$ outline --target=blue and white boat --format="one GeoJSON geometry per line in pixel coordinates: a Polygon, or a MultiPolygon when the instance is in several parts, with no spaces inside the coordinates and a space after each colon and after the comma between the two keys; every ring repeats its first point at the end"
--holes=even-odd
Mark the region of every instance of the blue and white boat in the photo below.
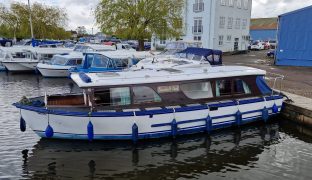
{"type": "Polygon", "coordinates": [[[44,63],[42,62],[38,63],[37,67],[38,71],[42,74],[43,77],[68,77],[70,73],[69,74],[69,69],[72,68],[76,67],[81,65],[83,58],[84,57],[82,53],[78,52],[71,52],[71,53],[60,55],[54,55],[50,62],[44,63]]]}
{"type": "Polygon", "coordinates": [[[234,126],[239,126],[256,121],[268,121],[269,117],[279,114],[283,103],[283,96],[269,88],[264,79],[265,71],[253,68],[241,66],[208,66],[198,65],[198,67],[150,69],[131,70],[119,72],[89,73],[77,73],[71,74],[71,78],[82,90],[82,94],[47,95],[43,97],[24,98],[19,102],[14,104],[20,111],[21,115],[20,124],[21,130],[25,131],[26,125],[43,138],[77,139],[84,140],[131,140],[135,142],[141,139],[168,137],[174,137],[187,134],[205,132],[209,133],[214,130],[234,126]]]}
{"type": "Polygon", "coordinates": [[[99,72],[116,71],[120,71],[124,69],[128,68],[140,61],[142,59],[153,56],[154,55],[148,52],[141,52],[126,50],[117,50],[115,51],[94,52],[90,52],[84,53],[85,55],[84,59],[81,66],[78,66],[70,69],[70,72],[74,73],[79,72],[86,72],[84,73],[93,72],[99,72]]]}

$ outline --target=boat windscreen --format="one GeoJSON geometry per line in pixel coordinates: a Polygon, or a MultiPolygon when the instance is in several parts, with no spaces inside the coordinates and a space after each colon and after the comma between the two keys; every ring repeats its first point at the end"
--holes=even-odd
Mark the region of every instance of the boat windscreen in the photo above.
{"type": "Polygon", "coordinates": [[[56,65],[65,65],[67,61],[67,59],[63,57],[59,56],[54,56],[51,61],[51,64],[56,65]]]}

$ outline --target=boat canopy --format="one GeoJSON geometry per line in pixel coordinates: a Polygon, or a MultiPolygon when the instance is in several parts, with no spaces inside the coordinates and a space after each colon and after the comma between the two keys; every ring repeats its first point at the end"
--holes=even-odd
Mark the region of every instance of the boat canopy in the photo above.
{"type": "Polygon", "coordinates": [[[203,57],[212,65],[222,65],[222,51],[218,50],[209,49],[203,48],[189,47],[177,53],[180,54],[185,54],[187,58],[190,55],[196,56],[203,57]]]}

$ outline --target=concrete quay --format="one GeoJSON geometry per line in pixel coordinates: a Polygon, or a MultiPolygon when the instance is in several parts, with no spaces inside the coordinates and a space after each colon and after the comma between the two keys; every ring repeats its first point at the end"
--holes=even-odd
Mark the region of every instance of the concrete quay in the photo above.
{"type": "Polygon", "coordinates": [[[289,93],[285,92],[283,92],[287,97],[293,101],[286,101],[284,102],[284,106],[282,110],[282,116],[287,119],[301,124],[312,128],[312,99],[305,97],[289,93]]]}

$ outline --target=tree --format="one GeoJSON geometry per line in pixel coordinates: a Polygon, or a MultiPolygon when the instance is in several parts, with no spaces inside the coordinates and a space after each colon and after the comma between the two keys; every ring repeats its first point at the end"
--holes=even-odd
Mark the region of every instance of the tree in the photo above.
{"type": "Polygon", "coordinates": [[[99,26],[103,33],[112,35],[116,35],[119,37],[129,39],[135,39],[139,41],[139,49],[142,50],[144,49],[144,39],[150,39],[153,33],[159,36],[163,36],[165,34],[168,39],[169,37],[178,38],[182,33],[182,9],[185,1],[179,0],[107,0],[101,0],[97,6],[95,10],[95,17],[97,25],[99,26]]]}
{"type": "Polygon", "coordinates": [[[80,36],[86,35],[87,33],[85,26],[78,26],[77,29],[77,35],[80,36]]]}
{"type": "MultiPolygon", "coordinates": [[[[42,39],[46,38],[51,39],[59,39],[60,37],[65,38],[70,38],[69,32],[67,34],[64,28],[67,21],[67,15],[64,9],[60,9],[60,8],[43,5],[44,4],[34,3],[31,7],[32,20],[35,38],[42,39]]],[[[12,3],[9,9],[4,6],[0,4],[0,26],[6,28],[1,29],[0,32],[2,34],[9,34],[9,38],[13,36],[9,33],[6,33],[5,30],[9,31],[14,32],[18,38],[25,38],[30,37],[29,12],[28,5],[21,3],[12,3]]]]}

